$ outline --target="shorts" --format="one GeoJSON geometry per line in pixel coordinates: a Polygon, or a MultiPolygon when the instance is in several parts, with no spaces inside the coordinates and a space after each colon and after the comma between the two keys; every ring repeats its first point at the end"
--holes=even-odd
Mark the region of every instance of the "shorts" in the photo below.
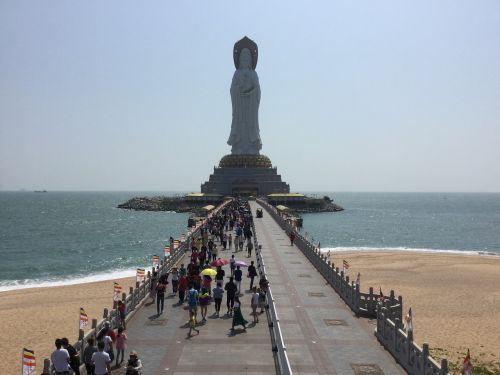
{"type": "Polygon", "coordinates": [[[189,305],[189,312],[196,312],[197,310],[197,305],[189,305]]]}

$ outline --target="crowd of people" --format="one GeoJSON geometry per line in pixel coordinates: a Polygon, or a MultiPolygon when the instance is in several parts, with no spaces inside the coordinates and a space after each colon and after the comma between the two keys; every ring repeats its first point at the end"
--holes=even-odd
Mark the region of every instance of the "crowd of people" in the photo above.
{"type": "MultiPolygon", "coordinates": [[[[249,299],[253,324],[257,324],[259,315],[264,312],[268,282],[264,275],[260,277],[258,285],[254,285],[258,273],[254,261],[246,262],[236,260],[235,255],[246,250],[247,258],[251,258],[253,249],[252,216],[247,202],[233,200],[215,214],[208,218],[201,228],[198,238],[190,237],[189,242],[188,263],[183,263],[178,267],[173,267],[170,273],[160,274],[153,268],[150,296],[152,305],[156,303],[157,318],[163,314],[166,295],[171,283],[171,296],[178,296],[178,307],[187,304],[188,310],[188,336],[199,332],[200,325],[206,324],[209,305],[213,302],[214,308],[213,315],[215,319],[221,317],[221,308],[225,294],[226,310],[225,316],[232,318],[230,330],[234,331],[236,326],[241,326],[246,330],[248,322],[244,317],[242,310],[242,296],[243,268],[247,268],[246,273],[249,280],[249,299]],[[226,276],[225,265],[229,268],[226,276]],[[231,256],[224,256],[225,252],[231,256]]],[[[125,321],[125,304],[120,301],[117,307],[117,332],[112,328],[110,322],[106,321],[94,338],[88,339],[83,355],[85,367],[88,375],[110,375],[112,370],[111,365],[115,360],[115,368],[120,368],[124,360],[128,340],[125,321]]],[[[50,357],[56,374],[69,374],[70,370],[79,375],[80,355],[70,343],[64,338],[55,341],[56,348],[50,357]]],[[[136,351],[130,351],[126,367],[126,375],[141,375],[142,364],[136,351]]]]}
{"type": "Polygon", "coordinates": [[[232,317],[232,330],[236,326],[242,326],[245,331],[248,322],[244,319],[241,309],[242,304],[240,298],[243,294],[242,284],[243,280],[243,268],[247,269],[246,273],[250,282],[248,290],[251,296],[250,303],[252,310],[253,322],[258,323],[258,307],[261,306],[260,313],[264,312],[265,298],[268,283],[264,276],[260,277],[259,286],[254,285],[258,273],[254,261],[246,262],[236,260],[235,255],[246,250],[247,258],[251,258],[253,248],[252,217],[248,204],[240,201],[235,200],[228,204],[215,214],[207,219],[200,229],[200,234],[197,238],[191,237],[188,245],[189,253],[187,267],[184,262],[178,267],[174,267],[169,274],[158,275],[153,269],[151,288],[152,303],[156,302],[158,317],[163,314],[164,301],[169,282],[169,275],[172,284],[171,295],[178,296],[178,305],[187,304],[189,313],[188,325],[189,329],[188,336],[195,332],[199,332],[198,326],[207,322],[208,307],[213,301],[214,307],[213,315],[217,318],[221,316],[221,308],[225,294],[226,310],[225,316],[232,317]],[[225,269],[225,265],[229,266],[228,276],[225,269]],[[201,315],[198,322],[198,311],[201,315]],[[225,252],[232,257],[225,256],[225,252]]]}

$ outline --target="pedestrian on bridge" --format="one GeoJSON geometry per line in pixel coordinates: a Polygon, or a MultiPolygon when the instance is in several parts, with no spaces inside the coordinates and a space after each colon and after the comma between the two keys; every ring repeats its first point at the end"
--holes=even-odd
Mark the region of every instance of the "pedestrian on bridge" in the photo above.
{"type": "Polygon", "coordinates": [[[243,326],[245,331],[246,331],[246,324],[249,324],[248,323],[243,317],[241,310],[241,303],[238,296],[236,296],[234,300],[234,313],[232,321],[232,326],[231,331],[232,329],[234,332],[234,327],[238,325],[242,325],[243,326]]]}
{"type": "Polygon", "coordinates": [[[224,288],[227,293],[226,295],[227,297],[227,309],[228,309],[227,313],[230,317],[232,314],[232,310],[233,312],[235,298],[237,293],[238,289],[236,285],[233,281],[233,277],[230,277],[224,288]]]}

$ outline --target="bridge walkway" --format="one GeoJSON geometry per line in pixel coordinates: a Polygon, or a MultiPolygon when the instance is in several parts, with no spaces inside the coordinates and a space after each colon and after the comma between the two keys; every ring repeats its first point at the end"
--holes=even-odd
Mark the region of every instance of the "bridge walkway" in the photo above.
{"type": "MultiPolygon", "coordinates": [[[[160,317],[156,318],[156,305],[146,306],[138,310],[127,325],[127,333],[129,338],[127,354],[130,350],[137,350],[142,361],[144,375],[171,374],[181,375],[198,374],[210,375],[233,374],[276,374],[276,369],[272,349],[270,333],[265,313],[260,316],[260,323],[253,325],[250,304],[249,280],[245,276],[242,282],[242,294],[241,299],[244,317],[249,323],[245,332],[242,327],[236,327],[234,334],[230,331],[232,320],[226,313],[225,294],[222,305],[220,318],[215,317],[213,303],[208,306],[207,322],[196,327],[200,330],[199,336],[193,330],[193,336],[188,337],[188,314],[187,305],[178,306],[178,296],[166,295],[164,312],[160,317]]],[[[256,261],[255,256],[250,259],[246,257],[246,251],[235,253],[235,259],[244,260],[249,264],[251,259],[256,261]]],[[[234,250],[219,251],[219,256],[229,259],[234,250]]],[[[124,369],[112,370],[112,374],[125,374],[124,369]]],[[[185,256],[180,263],[187,265],[188,260],[185,256]]],[[[226,275],[230,275],[229,266],[225,266],[226,275]]],[[[202,319],[198,308],[198,321],[202,319]]],[[[168,284],[169,292],[172,286],[168,284]]],[[[258,277],[254,280],[258,283],[258,277]]]]}
{"type": "MultiPolygon", "coordinates": [[[[294,374],[332,374],[347,375],[351,374],[392,375],[406,374],[403,370],[377,341],[373,334],[374,326],[369,324],[365,319],[356,318],[351,311],[296,246],[291,246],[287,235],[264,209],[264,218],[254,219],[256,233],[265,263],[267,275],[270,282],[291,367],[294,374]]],[[[252,200],[250,203],[253,214],[260,205],[252,200]]]]}

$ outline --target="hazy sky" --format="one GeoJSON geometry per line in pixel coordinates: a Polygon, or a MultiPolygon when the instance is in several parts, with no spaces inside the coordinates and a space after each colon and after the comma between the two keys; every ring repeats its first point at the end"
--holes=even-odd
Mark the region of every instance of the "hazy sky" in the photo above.
{"type": "Polygon", "coordinates": [[[85,1],[81,2],[4,0],[0,2],[0,183],[2,190],[33,189],[62,190],[183,190],[198,191],[222,156],[231,152],[227,142],[231,121],[230,83],[234,71],[232,45],[246,34],[259,45],[258,71],[261,86],[260,125],[263,150],[294,191],[500,191],[500,0],[443,1],[281,1],[85,1]]]}

